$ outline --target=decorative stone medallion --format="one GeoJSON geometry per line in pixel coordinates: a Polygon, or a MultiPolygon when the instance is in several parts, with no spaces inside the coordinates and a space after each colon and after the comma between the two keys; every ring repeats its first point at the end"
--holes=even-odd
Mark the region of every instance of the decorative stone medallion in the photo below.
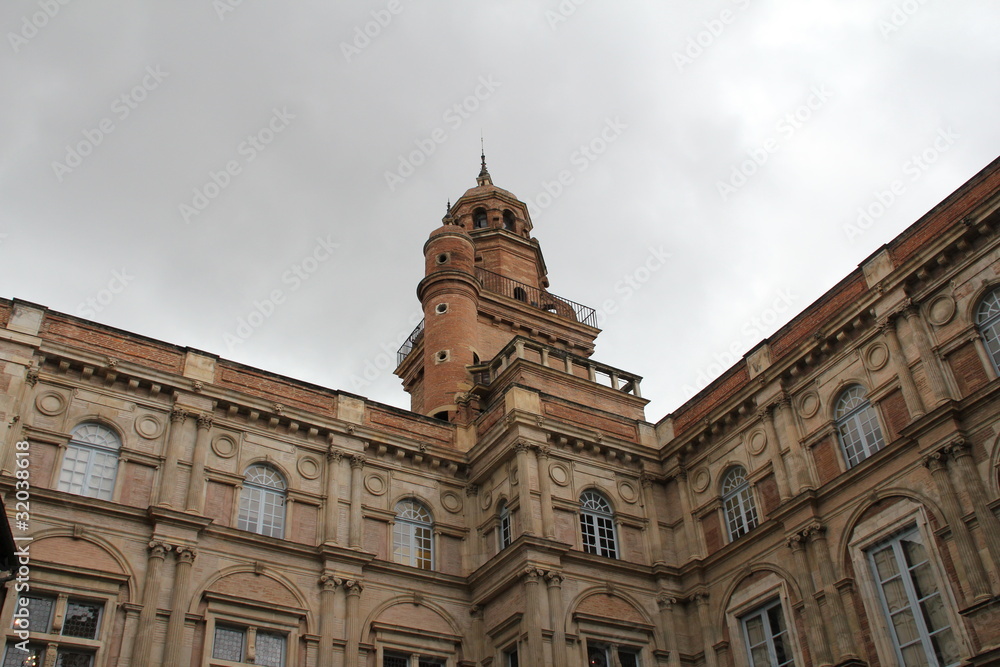
{"type": "Polygon", "coordinates": [[[386,492],[387,488],[387,484],[385,478],[378,474],[372,473],[364,477],[364,485],[367,491],[373,495],[380,496],[386,492]]]}
{"type": "Polygon", "coordinates": [[[37,395],[35,405],[39,412],[51,416],[61,414],[65,409],[67,405],[67,399],[60,393],[53,391],[48,391],[37,395]]]}
{"type": "Polygon", "coordinates": [[[163,432],[165,424],[152,415],[147,414],[138,417],[134,423],[135,430],[140,436],[146,439],[154,439],[159,437],[163,432]]]}
{"type": "Polygon", "coordinates": [[[634,504],[638,499],[638,493],[634,484],[626,480],[620,480],[617,485],[618,491],[622,499],[627,503],[634,504]]]}
{"type": "Polygon", "coordinates": [[[930,301],[927,308],[927,318],[934,326],[942,326],[948,323],[952,318],[956,311],[956,304],[954,299],[949,295],[939,295],[930,301]]]}
{"type": "Polygon", "coordinates": [[[809,418],[815,415],[819,409],[820,405],[819,395],[815,392],[811,391],[803,394],[798,403],[798,411],[800,416],[804,418],[809,418]]]}
{"type": "Polygon", "coordinates": [[[316,479],[321,474],[321,465],[318,459],[309,455],[304,455],[299,458],[296,465],[298,471],[301,476],[307,479],[316,479]]]}
{"type": "Polygon", "coordinates": [[[216,455],[222,458],[230,458],[235,455],[237,448],[237,444],[235,440],[231,435],[225,434],[221,434],[214,438],[211,444],[212,448],[216,455]]]}
{"type": "Polygon", "coordinates": [[[864,357],[868,368],[872,370],[879,370],[885,366],[889,358],[889,352],[887,346],[881,342],[876,342],[868,347],[865,352],[864,357]]]}
{"type": "Polygon", "coordinates": [[[479,495],[480,499],[480,506],[483,511],[487,510],[491,507],[492,503],[492,492],[488,491],[481,491],[479,495]]]}
{"type": "Polygon", "coordinates": [[[746,441],[748,449],[752,454],[757,455],[763,452],[767,444],[767,437],[765,431],[762,429],[756,429],[749,434],[746,441]]]}
{"type": "Polygon", "coordinates": [[[452,513],[458,513],[462,511],[463,507],[463,502],[461,496],[455,492],[449,490],[441,493],[440,497],[442,506],[448,511],[452,513]]]}
{"type": "Polygon", "coordinates": [[[556,484],[564,487],[568,485],[570,480],[569,471],[566,466],[561,463],[552,463],[549,468],[549,475],[551,480],[556,484]]]}
{"type": "Polygon", "coordinates": [[[711,476],[707,468],[701,467],[694,471],[691,478],[691,488],[697,492],[704,492],[708,487],[711,480],[711,476]]]}

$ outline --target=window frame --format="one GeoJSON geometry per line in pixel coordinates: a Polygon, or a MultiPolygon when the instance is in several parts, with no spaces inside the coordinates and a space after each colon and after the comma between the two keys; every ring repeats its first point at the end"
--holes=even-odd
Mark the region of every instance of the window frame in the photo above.
{"type": "Polygon", "coordinates": [[[513,534],[512,515],[509,505],[506,500],[502,500],[498,508],[497,519],[498,552],[501,552],[511,545],[513,541],[513,534]]]}
{"type": "Polygon", "coordinates": [[[106,621],[109,613],[114,614],[113,601],[98,595],[79,594],[75,591],[54,591],[33,587],[33,591],[22,593],[11,593],[8,597],[8,604],[4,605],[4,622],[7,629],[5,634],[6,644],[0,663],[5,664],[12,650],[18,650],[15,645],[22,640],[12,633],[22,628],[16,622],[15,614],[20,607],[20,599],[50,600],[51,604],[45,623],[45,631],[40,631],[29,625],[30,638],[29,646],[38,651],[38,656],[42,658],[39,664],[45,664],[47,650],[54,646],[57,657],[64,652],[84,653],[90,657],[90,667],[101,664],[109,625],[106,621]],[[98,606],[98,613],[92,637],[65,634],[69,606],[74,603],[98,606]],[[54,631],[53,625],[57,616],[62,620],[58,631],[54,631]]]}
{"type": "Polygon", "coordinates": [[[733,464],[726,469],[719,482],[722,509],[728,542],[731,543],[741,538],[760,525],[760,515],[748,476],[746,467],[741,464],[733,464]],[[727,491],[730,478],[740,470],[743,480],[727,491]]]}
{"type": "MultiPolygon", "coordinates": [[[[114,428],[100,421],[86,420],[77,424],[70,433],[70,439],[65,445],[56,480],[55,488],[59,491],[83,497],[109,501],[115,501],[119,468],[124,441],[120,433],[114,428]],[[67,468],[68,457],[72,451],[76,455],[83,452],[87,456],[84,467],[82,484],[77,485],[71,479],[76,473],[67,468]],[[112,447],[78,437],[78,433],[88,427],[93,427],[106,434],[106,439],[113,439],[117,446],[112,447]],[[111,471],[110,477],[104,474],[100,477],[102,481],[94,493],[93,482],[96,468],[99,464],[105,472],[111,471]],[[98,464],[96,459],[103,456],[102,463],[98,464]],[[111,482],[106,490],[104,482],[111,482]],[[108,464],[108,459],[113,459],[113,465],[108,464]],[[64,479],[68,473],[70,480],[64,479]],[[79,490],[74,490],[74,486],[79,486],[79,490]]],[[[71,462],[77,464],[81,460],[77,458],[71,462]]]]}
{"type": "MultiPolygon", "coordinates": [[[[744,632],[743,617],[773,602],[780,602],[788,635],[790,650],[796,665],[804,665],[803,654],[792,612],[795,608],[789,590],[788,582],[774,572],[768,572],[759,579],[749,584],[738,586],[731,596],[727,604],[725,614],[725,622],[731,638],[742,637],[744,632]]],[[[746,641],[734,640],[731,644],[734,654],[734,663],[740,667],[752,666],[752,660],[749,654],[746,641]]]]}
{"type": "Polygon", "coordinates": [[[844,387],[837,393],[834,403],[834,427],[846,469],[854,468],[884,449],[887,445],[880,417],[868,394],[867,390],[862,384],[855,382],[844,387]],[[845,401],[850,393],[860,389],[863,402],[845,411],[845,401]],[[854,440],[850,443],[845,440],[850,432],[845,429],[852,426],[854,440]],[[859,443],[862,448],[854,454],[850,454],[850,448],[858,449],[859,443]],[[869,432],[865,431],[866,426],[874,426],[869,432]],[[875,436],[874,442],[869,440],[875,436]]]}
{"type": "Polygon", "coordinates": [[[594,488],[588,488],[581,492],[579,497],[580,509],[579,523],[581,544],[582,550],[586,553],[619,560],[619,545],[617,525],[614,509],[606,495],[594,488]],[[600,500],[607,509],[588,508],[586,496],[591,496],[600,500]],[[587,524],[590,520],[589,531],[587,524]],[[610,533],[610,540],[606,535],[610,533]],[[610,541],[610,548],[606,545],[610,541]]]}
{"type": "Polygon", "coordinates": [[[395,517],[391,527],[392,545],[392,560],[396,563],[428,571],[434,571],[436,555],[434,521],[433,515],[425,502],[413,497],[404,497],[394,505],[395,517]],[[408,504],[423,511],[427,518],[423,520],[400,516],[406,511],[399,508],[408,504]],[[420,556],[421,551],[418,546],[419,541],[425,541],[427,557],[420,556]],[[407,544],[403,545],[399,538],[407,538],[407,544]],[[401,552],[405,546],[408,553],[404,556],[401,552]],[[420,535],[420,531],[426,531],[426,535],[420,535]]]}
{"type": "Polygon", "coordinates": [[[792,640],[792,634],[790,620],[780,597],[776,597],[738,616],[745,651],[750,665],[755,665],[753,658],[753,648],[761,644],[752,645],[747,623],[755,618],[763,619],[765,626],[765,643],[768,653],[769,667],[796,667],[796,657],[792,640]],[[768,611],[778,608],[784,626],[781,633],[785,635],[785,641],[788,658],[785,662],[779,664],[775,644],[776,635],[767,625],[769,621],[768,611]]]}
{"type": "Polygon", "coordinates": [[[887,665],[899,659],[893,634],[883,608],[880,587],[869,564],[868,552],[898,535],[903,535],[912,530],[917,531],[927,552],[929,562],[961,655],[968,657],[971,644],[961,617],[952,582],[945,572],[938,547],[924,507],[907,498],[892,505],[867,518],[854,527],[848,545],[848,551],[854,568],[859,593],[869,622],[873,642],[880,661],[887,665]]]}
{"type": "Polygon", "coordinates": [[[288,485],[285,475],[274,466],[263,462],[256,462],[247,466],[241,488],[237,510],[236,524],[237,529],[263,536],[284,539],[287,520],[287,507],[288,485]],[[269,472],[280,481],[282,488],[268,485],[247,479],[254,468],[260,468],[269,472]],[[273,518],[279,516],[275,513],[265,514],[265,508],[269,507],[268,502],[279,498],[280,504],[273,505],[281,508],[280,520],[277,524],[272,521],[269,532],[265,532],[264,527],[265,518],[269,516],[273,518]],[[256,510],[251,510],[248,506],[254,502],[258,504],[256,510]],[[256,519],[251,522],[249,517],[252,511],[256,513],[256,519]],[[258,494],[255,499],[252,494],[258,494]],[[247,518],[243,519],[246,512],[247,518]]]}
{"type": "Polygon", "coordinates": [[[211,665],[230,666],[252,664],[268,667],[287,667],[289,663],[289,637],[287,633],[265,626],[233,623],[228,621],[213,624],[211,646],[207,648],[210,655],[211,665]],[[278,664],[261,663],[258,651],[258,640],[261,635],[280,637],[282,641],[281,655],[278,664]],[[216,655],[216,644],[220,630],[231,632],[240,635],[240,658],[236,660],[216,655]],[[253,656],[254,663],[247,662],[253,656]]]}
{"type": "Polygon", "coordinates": [[[643,658],[643,648],[640,646],[626,643],[626,645],[593,639],[587,639],[585,643],[585,649],[587,664],[590,665],[591,652],[596,651],[603,651],[606,667],[611,667],[615,664],[616,660],[620,662],[622,651],[635,656],[636,667],[643,667],[644,663],[643,658]],[[612,654],[613,650],[617,655],[612,654]]]}
{"type": "Polygon", "coordinates": [[[995,377],[1000,375],[1000,285],[993,285],[989,290],[980,296],[976,303],[973,313],[973,323],[978,333],[987,357],[993,369],[995,377]],[[991,314],[984,312],[984,308],[991,299],[995,302],[995,312],[991,314]]]}

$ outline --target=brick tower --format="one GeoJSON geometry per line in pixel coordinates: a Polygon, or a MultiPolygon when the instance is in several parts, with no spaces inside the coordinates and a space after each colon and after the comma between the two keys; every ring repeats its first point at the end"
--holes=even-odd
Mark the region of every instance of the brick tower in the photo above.
{"type": "Polygon", "coordinates": [[[477,183],[448,208],[442,226],[433,231],[424,247],[425,276],[416,289],[425,317],[399,351],[396,373],[403,381],[413,411],[450,421],[468,421],[461,416],[463,402],[482,378],[479,374],[512,340],[519,336],[579,357],[590,357],[598,332],[594,310],[550,293],[544,258],[537,240],[531,237],[532,224],[526,206],[511,193],[494,185],[483,157],[477,183]]]}

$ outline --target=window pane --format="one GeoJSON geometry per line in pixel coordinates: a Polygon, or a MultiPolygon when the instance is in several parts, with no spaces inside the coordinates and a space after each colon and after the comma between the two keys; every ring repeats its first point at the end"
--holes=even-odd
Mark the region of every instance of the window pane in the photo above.
{"type": "Polygon", "coordinates": [[[892,616],[892,622],[898,641],[902,646],[919,639],[919,635],[913,615],[910,609],[906,609],[892,616]]]}
{"type": "Polygon", "coordinates": [[[960,658],[958,646],[950,627],[932,637],[932,643],[935,655],[942,667],[954,664],[959,662],[960,658]]]}
{"type": "Polygon", "coordinates": [[[898,573],[898,568],[893,550],[891,546],[872,553],[872,557],[876,567],[876,571],[880,582],[890,578],[898,573]]]}
{"type": "Polygon", "coordinates": [[[885,595],[885,600],[890,613],[891,614],[909,606],[909,601],[902,578],[897,577],[883,584],[883,591],[885,595]]]}
{"type": "Polygon", "coordinates": [[[82,495],[85,487],[86,473],[90,458],[91,450],[69,445],[66,450],[57,488],[61,491],[82,495]]]}
{"type": "Polygon", "coordinates": [[[627,650],[619,650],[618,656],[621,667],[639,667],[639,663],[638,654],[633,651],[627,650]]]}
{"type": "Polygon", "coordinates": [[[12,641],[8,640],[7,646],[3,663],[3,667],[40,667],[44,664],[45,646],[34,644],[28,644],[26,652],[17,648],[12,641]]]}
{"type": "Polygon", "coordinates": [[[397,656],[384,655],[383,660],[383,667],[408,667],[408,658],[397,656]]]}
{"type": "Polygon", "coordinates": [[[240,662],[243,658],[244,632],[241,630],[217,626],[215,629],[215,635],[213,647],[213,658],[240,662]]]}
{"type": "Polygon", "coordinates": [[[262,490],[254,487],[244,487],[241,494],[239,515],[238,520],[238,529],[256,532],[259,524],[261,499],[262,490]]]}
{"type": "Polygon", "coordinates": [[[70,600],[68,604],[62,632],[64,636],[92,639],[97,639],[98,623],[102,605],[93,603],[70,600]]]}
{"type": "Polygon", "coordinates": [[[904,667],[928,667],[928,661],[919,644],[914,644],[902,650],[903,661],[904,667]]]}
{"type": "Polygon", "coordinates": [[[93,653],[84,652],[66,649],[59,649],[57,653],[56,667],[92,667],[94,655],[93,653]]]}
{"type": "MultiPolygon", "coordinates": [[[[47,633],[50,629],[51,617],[55,602],[54,598],[40,597],[27,597],[28,602],[27,607],[28,616],[27,617],[29,625],[27,629],[31,632],[38,633],[47,633]]],[[[24,608],[19,607],[19,610],[24,608]]]]}
{"type": "Polygon", "coordinates": [[[752,618],[748,619],[745,624],[747,635],[751,646],[755,646],[764,642],[765,641],[763,620],[760,615],[757,615],[752,618]]]}
{"type": "Polygon", "coordinates": [[[950,623],[947,617],[947,613],[940,595],[936,594],[921,603],[924,619],[929,632],[934,632],[943,628],[949,627],[950,623]]]}
{"type": "Polygon", "coordinates": [[[268,667],[283,667],[286,642],[286,636],[275,633],[258,631],[256,635],[256,664],[268,667]]]}

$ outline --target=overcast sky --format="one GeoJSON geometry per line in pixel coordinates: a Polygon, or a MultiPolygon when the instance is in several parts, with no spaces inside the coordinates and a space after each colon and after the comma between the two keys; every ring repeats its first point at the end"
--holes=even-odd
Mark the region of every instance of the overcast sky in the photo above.
{"type": "Polygon", "coordinates": [[[476,182],[482,133],[493,181],[529,204],[555,293],[602,310],[602,328],[595,359],[644,376],[648,420],[656,422],[1000,154],[998,91],[1000,12],[984,0],[816,0],[806,3],[738,0],[613,3],[607,0],[322,2],[3,0],[0,17],[6,43],[0,47],[0,294],[402,407],[410,405],[393,371],[396,349],[420,315],[414,288],[423,274],[421,246],[452,202],[476,182]]]}

